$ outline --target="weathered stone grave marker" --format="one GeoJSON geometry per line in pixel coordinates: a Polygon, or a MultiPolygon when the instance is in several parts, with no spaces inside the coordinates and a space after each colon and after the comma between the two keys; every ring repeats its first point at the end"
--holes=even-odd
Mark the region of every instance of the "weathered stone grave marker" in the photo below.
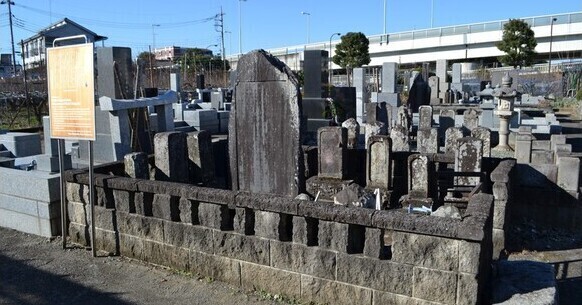
{"type": "Polygon", "coordinates": [[[439,149],[438,140],[438,133],[436,128],[430,128],[428,129],[419,129],[417,133],[417,149],[420,153],[425,154],[434,153],[438,153],[438,147],[439,149]]]}
{"type": "Polygon", "coordinates": [[[229,150],[231,175],[233,190],[241,190],[259,193],[269,193],[294,197],[305,190],[303,154],[301,148],[302,111],[299,84],[292,71],[283,63],[263,50],[258,50],[242,56],[238,62],[237,73],[234,95],[235,101],[232,105],[229,123],[229,150]]]}
{"type": "Polygon", "coordinates": [[[366,169],[367,177],[367,188],[381,188],[386,190],[390,187],[391,171],[391,158],[390,156],[392,148],[392,140],[387,136],[376,135],[378,136],[373,136],[368,140],[367,155],[367,165],[366,169]]]}
{"type": "Polygon", "coordinates": [[[406,151],[406,152],[410,151],[410,147],[408,134],[408,130],[405,129],[401,126],[395,126],[390,132],[390,137],[392,140],[392,148],[394,152],[402,151],[406,151]]]}
{"type": "Polygon", "coordinates": [[[463,132],[461,128],[454,127],[450,127],[446,130],[445,135],[445,153],[454,155],[456,153],[457,149],[458,140],[462,138],[463,138],[463,132]]]}
{"type": "Polygon", "coordinates": [[[347,151],[347,129],[340,127],[323,127],[318,130],[319,174],[320,177],[334,178],[339,179],[344,179],[346,171],[347,151]]]}
{"type": "Polygon", "coordinates": [[[430,129],[432,126],[432,122],[433,110],[431,106],[420,106],[419,109],[419,123],[418,128],[419,130],[424,129],[430,129]]]}
{"type": "MultiPolygon", "coordinates": [[[[457,141],[458,148],[457,148],[455,156],[455,162],[454,166],[455,172],[466,173],[476,173],[481,172],[482,159],[483,155],[483,142],[477,138],[469,137],[465,137],[457,141]]],[[[480,177],[475,177],[464,176],[460,177],[455,177],[455,185],[464,186],[476,186],[480,181],[480,177]]]]}
{"type": "Polygon", "coordinates": [[[477,112],[473,109],[468,109],[470,110],[466,110],[463,114],[463,126],[466,128],[470,131],[475,128],[478,127],[478,120],[479,118],[477,112]]]}
{"type": "Polygon", "coordinates": [[[360,126],[355,118],[350,118],[342,123],[342,127],[346,129],[347,131],[347,148],[352,149],[353,149],[357,148],[360,131],[360,126]]]}
{"type": "Polygon", "coordinates": [[[483,157],[490,157],[491,149],[491,130],[488,128],[482,127],[478,127],[471,130],[471,136],[481,140],[483,143],[483,157]]]}

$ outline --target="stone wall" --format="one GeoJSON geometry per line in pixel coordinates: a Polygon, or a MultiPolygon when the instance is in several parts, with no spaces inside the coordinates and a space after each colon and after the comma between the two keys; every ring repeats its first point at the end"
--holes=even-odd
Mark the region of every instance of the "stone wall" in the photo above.
{"type": "Polygon", "coordinates": [[[493,214],[493,259],[499,259],[500,256],[505,248],[505,242],[511,214],[508,208],[513,201],[513,197],[512,180],[514,180],[514,170],[516,162],[514,159],[502,160],[497,167],[493,171],[490,176],[493,186],[494,203],[493,214]]]}
{"type": "MultiPolygon", "coordinates": [[[[488,299],[487,283],[490,275],[493,195],[480,194],[471,197],[464,220],[405,213],[401,210],[379,211],[361,208],[330,205],[280,197],[198,187],[184,184],[143,180],[96,174],[96,246],[101,250],[214,278],[248,290],[259,289],[307,301],[336,304],[485,304],[488,299]]],[[[69,219],[69,233],[75,243],[88,245],[88,177],[87,172],[76,170],[66,172],[69,219]]]]}

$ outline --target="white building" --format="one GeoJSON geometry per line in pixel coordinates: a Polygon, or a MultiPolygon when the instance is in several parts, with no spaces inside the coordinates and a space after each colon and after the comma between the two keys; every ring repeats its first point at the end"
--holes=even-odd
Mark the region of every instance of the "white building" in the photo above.
{"type": "MultiPolygon", "coordinates": [[[[26,39],[20,43],[23,48],[24,60],[26,68],[34,68],[45,64],[46,60],[46,47],[52,47],[54,39],[79,35],[85,35],[88,42],[94,42],[106,40],[108,37],[101,36],[74,22],[67,18],[65,18],[43,29],[33,36],[26,39]]],[[[75,41],[69,41],[67,44],[84,42],[84,40],[80,39],[75,41]]]]}

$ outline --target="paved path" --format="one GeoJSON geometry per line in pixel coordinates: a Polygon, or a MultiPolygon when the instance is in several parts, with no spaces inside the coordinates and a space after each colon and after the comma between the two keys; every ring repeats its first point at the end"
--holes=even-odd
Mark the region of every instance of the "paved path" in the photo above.
{"type": "Polygon", "coordinates": [[[26,234],[0,227],[0,304],[155,304],[277,304],[277,301],[261,299],[258,295],[246,294],[226,284],[184,274],[177,274],[165,269],[120,257],[107,257],[91,258],[91,251],[77,248],[62,250],[60,237],[51,241],[45,238],[26,234]]]}

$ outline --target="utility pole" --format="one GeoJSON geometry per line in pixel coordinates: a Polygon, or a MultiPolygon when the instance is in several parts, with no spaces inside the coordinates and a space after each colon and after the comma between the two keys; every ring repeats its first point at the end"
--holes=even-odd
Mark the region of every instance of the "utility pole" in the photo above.
{"type": "Polygon", "coordinates": [[[12,21],[13,16],[11,12],[11,5],[15,5],[13,4],[15,3],[9,0],[5,0],[7,1],[1,1],[0,4],[7,4],[8,6],[9,18],[9,22],[11,38],[12,61],[13,71],[13,76],[16,76],[16,65],[15,52],[14,46],[13,25],[13,19],[12,21]]]}
{"type": "Polygon", "coordinates": [[[220,15],[219,13],[216,17],[216,21],[215,26],[216,31],[220,32],[221,38],[221,55],[223,66],[224,85],[227,86],[226,67],[225,51],[224,34],[224,14],[222,10],[222,6],[221,5],[220,15]]]}

